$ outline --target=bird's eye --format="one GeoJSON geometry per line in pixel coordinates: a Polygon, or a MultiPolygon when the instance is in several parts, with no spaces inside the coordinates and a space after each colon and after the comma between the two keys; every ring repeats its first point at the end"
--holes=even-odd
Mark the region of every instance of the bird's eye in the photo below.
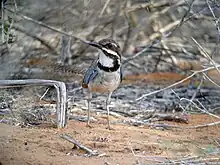
{"type": "Polygon", "coordinates": [[[106,46],[110,49],[114,48],[112,47],[114,46],[110,43],[106,46]]]}

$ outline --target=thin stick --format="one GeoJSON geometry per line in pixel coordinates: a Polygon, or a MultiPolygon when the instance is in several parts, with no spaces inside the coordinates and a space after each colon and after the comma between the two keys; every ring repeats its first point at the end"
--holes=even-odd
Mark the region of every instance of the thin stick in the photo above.
{"type": "MultiPolygon", "coordinates": [[[[184,111],[181,113],[186,113],[186,109],[179,103],[180,108],[184,111]]],[[[179,100],[181,99],[177,93],[172,89],[171,90],[176,96],[179,100]]]]}
{"type": "Polygon", "coordinates": [[[215,66],[215,68],[218,72],[220,75],[220,70],[219,69],[216,65],[216,64],[212,59],[208,53],[197,41],[197,40],[192,37],[191,38],[202,51],[204,54],[204,56],[210,60],[213,66],[215,66]]]}
{"type": "Polygon", "coordinates": [[[143,125],[145,125],[153,127],[158,127],[167,128],[165,129],[169,128],[184,129],[193,129],[204,128],[212,126],[219,125],[220,123],[220,121],[215,122],[206,124],[204,124],[193,126],[185,126],[187,127],[183,126],[174,125],[164,124],[155,124],[147,123],[143,123],[143,125]]]}
{"type": "MultiPolygon", "coordinates": [[[[186,106],[186,108],[187,110],[194,99],[195,99],[198,92],[199,92],[204,81],[203,82],[203,77],[200,81],[200,83],[196,89],[196,90],[191,98],[189,102],[186,106]]],[[[181,99],[180,98],[180,100],[181,100],[181,99]]]]}
{"type": "Polygon", "coordinates": [[[214,81],[205,73],[203,73],[204,77],[208,79],[209,81],[215,85],[220,88],[220,85],[218,84],[214,81]]]}
{"type": "Polygon", "coordinates": [[[111,0],[107,0],[104,5],[104,6],[101,11],[99,17],[101,17],[109,4],[111,0]]]}
{"type": "Polygon", "coordinates": [[[50,89],[50,87],[48,87],[44,93],[40,98],[40,100],[42,100],[48,92],[50,89]]]}
{"type": "Polygon", "coordinates": [[[138,157],[147,159],[147,160],[156,162],[160,163],[164,163],[167,159],[171,159],[169,157],[165,156],[149,156],[145,155],[147,156],[143,155],[135,154],[135,153],[132,146],[130,142],[128,141],[127,143],[134,157],[138,157]]]}
{"type": "Polygon", "coordinates": [[[219,18],[216,17],[214,12],[211,6],[210,5],[209,0],[206,0],[206,2],[208,6],[208,7],[210,10],[213,16],[215,23],[215,25],[218,31],[219,35],[220,35],[219,21],[219,18]]]}
{"type": "Polygon", "coordinates": [[[30,32],[26,30],[20,26],[16,25],[13,25],[11,28],[21,32],[22,33],[23,33],[28,36],[31,37],[36,40],[40,42],[51,51],[56,54],[58,54],[58,53],[55,48],[51,45],[49,43],[47,40],[45,40],[42,38],[33,33],[30,32]]]}
{"type": "Polygon", "coordinates": [[[157,90],[143,95],[135,100],[138,101],[144,98],[145,97],[149,96],[150,95],[155,94],[168,89],[180,84],[186,81],[191,78],[195,75],[199,73],[200,73],[210,70],[217,68],[215,67],[219,68],[220,66],[220,65],[215,65],[214,67],[210,67],[202,70],[194,71],[194,73],[193,73],[189,76],[173,84],[162,89],[157,90]]]}
{"type": "Polygon", "coordinates": [[[60,137],[72,143],[77,146],[81,149],[84,150],[89,153],[90,156],[97,156],[98,154],[98,153],[93,151],[93,150],[90,149],[78,142],[72,139],[70,136],[66,135],[60,135],[60,137]]]}
{"type": "Polygon", "coordinates": [[[220,117],[217,115],[213,114],[209,112],[208,113],[208,109],[207,111],[204,106],[198,101],[200,100],[195,100],[200,103],[200,104],[204,109],[198,107],[198,105],[192,100],[190,100],[186,98],[181,98],[180,101],[185,100],[191,102],[196,108],[205,113],[216,118],[220,119],[220,117]]]}
{"type": "Polygon", "coordinates": [[[1,12],[2,26],[2,43],[4,43],[4,0],[2,0],[1,3],[1,12]]]}
{"type": "MultiPolygon", "coordinates": [[[[33,18],[20,14],[16,13],[16,16],[18,16],[24,19],[32,22],[42,26],[49,29],[62,34],[68,36],[77,40],[79,40],[84,43],[88,44],[89,42],[90,41],[86,41],[70,34],[64,31],[58,29],[54,27],[48,25],[44,23],[33,19],[33,18]]],[[[12,13],[13,13],[15,12],[7,8],[5,8],[6,10],[12,13]]]]}
{"type": "MultiPolygon", "coordinates": [[[[158,34],[160,35],[155,38],[159,38],[157,37],[161,36],[161,39],[159,40],[156,39],[152,42],[145,48],[131,57],[128,58],[123,62],[124,64],[136,58],[146,52],[150,48],[154,45],[155,46],[160,44],[163,39],[166,39],[174,33],[177,29],[183,25],[183,23],[184,23],[190,20],[195,14],[192,15],[187,18],[186,18],[192,7],[195,0],[193,0],[189,6],[188,10],[187,11],[184,15],[181,20],[177,20],[176,22],[172,23],[168,26],[165,27],[167,28],[163,28],[159,30],[162,33],[160,34],[158,34]],[[170,29],[173,29],[165,34],[164,33],[170,29]],[[161,35],[162,34],[162,36],[161,35]]],[[[200,13],[199,11],[198,13],[200,13]]]]}
{"type": "Polygon", "coordinates": [[[145,125],[151,127],[160,127],[166,129],[172,129],[170,128],[179,129],[196,129],[209,127],[219,125],[220,123],[220,121],[210,123],[198,125],[192,126],[181,126],[177,125],[165,124],[158,124],[150,123],[146,123],[142,121],[129,121],[129,124],[132,125],[145,125]]]}

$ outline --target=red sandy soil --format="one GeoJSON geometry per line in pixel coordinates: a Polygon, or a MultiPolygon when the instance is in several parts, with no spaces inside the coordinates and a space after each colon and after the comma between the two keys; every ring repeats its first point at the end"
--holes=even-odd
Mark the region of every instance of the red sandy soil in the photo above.
{"type": "MultiPolygon", "coordinates": [[[[124,80],[123,80],[122,84],[151,84],[170,85],[183,79],[187,78],[187,76],[178,73],[166,72],[156,72],[154,73],[148,73],[150,74],[143,73],[135,75],[129,75],[125,76],[124,80]]],[[[207,74],[215,83],[219,84],[220,82],[219,75],[218,71],[214,70],[211,70],[207,72],[207,74]]],[[[192,78],[188,79],[181,84],[179,85],[185,85],[189,84],[192,79],[190,79],[192,78]]],[[[206,80],[204,81],[205,85],[214,85],[208,80],[206,80]]],[[[201,81],[199,80],[196,81],[198,82],[193,82],[196,84],[201,81]]]]}
{"type": "MultiPolygon", "coordinates": [[[[86,127],[84,122],[74,121],[69,121],[67,127],[63,129],[52,128],[42,124],[40,127],[28,128],[23,128],[1,124],[0,125],[0,164],[7,165],[11,164],[16,165],[76,165],[117,165],[115,164],[124,165],[146,164],[149,163],[154,164],[157,163],[147,156],[152,156],[158,161],[164,161],[164,157],[171,160],[194,156],[206,156],[213,151],[220,148],[219,143],[220,139],[220,126],[215,124],[215,126],[196,129],[179,129],[161,130],[144,126],[145,127],[139,127],[124,125],[112,125],[115,130],[106,130],[106,120],[101,118],[97,121],[92,123],[93,128],[86,127]],[[84,145],[99,152],[100,156],[86,157],[84,151],[79,149],[72,144],[60,137],[61,134],[67,134],[84,145]],[[132,154],[131,147],[132,149],[136,155],[132,154]]],[[[207,115],[191,115],[189,118],[189,124],[185,124],[166,122],[168,124],[174,124],[184,126],[190,126],[214,122],[216,119],[207,115]]],[[[215,155],[213,156],[216,158],[219,156],[215,155]]]]}

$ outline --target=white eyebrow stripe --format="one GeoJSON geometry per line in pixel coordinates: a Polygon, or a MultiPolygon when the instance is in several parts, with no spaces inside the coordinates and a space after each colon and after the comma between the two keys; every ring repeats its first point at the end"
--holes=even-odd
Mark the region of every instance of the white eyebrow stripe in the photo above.
{"type": "Polygon", "coordinates": [[[108,53],[113,55],[118,56],[118,54],[116,52],[109,49],[107,49],[103,47],[102,50],[106,51],[108,53]]]}
{"type": "Polygon", "coordinates": [[[118,45],[114,43],[110,43],[112,44],[116,47],[118,47],[118,45]]]}

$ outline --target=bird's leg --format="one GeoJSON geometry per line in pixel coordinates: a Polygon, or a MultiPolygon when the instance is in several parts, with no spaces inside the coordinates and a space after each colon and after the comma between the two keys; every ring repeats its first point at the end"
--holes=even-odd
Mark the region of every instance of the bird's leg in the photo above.
{"type": "Polygon", "coordinates": [[[107,114],[107,119],[108,125],[107,129],[111,130],[114,129],[110,127],[110,123],[109,114],[109,106],[111,99],[112,92],[109,92],[106,100],[106,104],[107,114]]]}
{"type": "Polygon", "coordinates": [[[90,108],[92,97],[92,93],[90,92],[88,92],[88,96],[87,101],[88,105],[87,114],[87,126],[90,127],[91,127],[90,122],[90,108]]]}

